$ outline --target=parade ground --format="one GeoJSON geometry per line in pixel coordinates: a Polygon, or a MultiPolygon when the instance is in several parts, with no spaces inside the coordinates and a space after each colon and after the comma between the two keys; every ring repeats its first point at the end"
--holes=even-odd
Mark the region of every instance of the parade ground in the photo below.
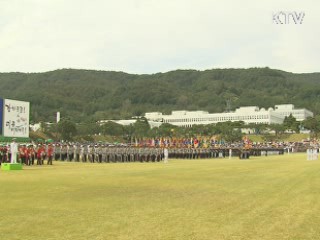
{"type": "Polygon", "coordinates": [[[251,157],[245,160],[237,158],[227,159],[170,160],[167,164],[161,162],[151,163],[93,163],[53,162],[53,165],[27,166],[21,171],[0,171],[0,199],[1,203],[0,214],[0,239],[17,240],[90,239],[109,240],[180,240],[197,239],[201,240],[240,239],[305,239],[320,239],[320,161],[308,161],[305,154],[290,154],[262,157],[251,157]]]}

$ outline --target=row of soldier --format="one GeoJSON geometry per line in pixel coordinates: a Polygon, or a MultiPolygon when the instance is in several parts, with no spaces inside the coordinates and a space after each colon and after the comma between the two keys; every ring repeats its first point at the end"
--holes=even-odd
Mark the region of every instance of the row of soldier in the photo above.
{"type": "MultiPolygon", "coordinates": [[[[99,162],[97,163],[106,162],[156,162],[164,160],[164,148],[145,147],[111,146],[107,146],[102,144],[96,145],[54,145],[54,160],[81,162],[99,162]]],[[[230,155],[229,149],[225,150],[209,148],[208,149],[202,148],[168,148],[168,158],[188,159],[211,158],[225,157],[230,155]]]]}
{"type": "Polygon", "coordinates": [[[276,155],[284,154],[284,150],[275,148],[271,149],[253,149],[233,148],[169,148],[169,158],[187,159],[210,158],[221,158],[237,156],[242,157],[243,153],[245,153],[245,155],[256,156],[262,156],[263,154],[267,155],[268,154],[278,154],[276,155]]]}
{"type": "MultiPolygon", "coordinates": [[[[141,161],[139,162],[159,161],[163,160],[164,154],[164,148],[144,147],[120,147],[116,146],[94,145],[58,145],[54,147],[54,156],[55,160],[69,161],[82,162],[130,162],[141,161]]],[[[229,150],[227,154],[225,150],[219,150],[211,148],[210,149],[200,148],[168,148],[168,154],[169,158],[191,159],[206,158],[211,158],[224,157],[228,156],[229,150]]]]}
{"type": "Polygon", "coordinates": [[[223,158],[227,156],[229,156],[229,148],[227,151],[223,149],[205,148],[172,148],[170,149],[169,150],[169,158],[185,159],[189,159],[216,158],[223,158]]]}
{"type": "MultiPolygon", "coordinates": [[[[42,165],[46,159],[48,164],[52,164],[53,159],[57,161],[80,162],[102,163],[103,162],[158,162],[164,160],[164,149],[162,148],[139,147],[113,146],[101,145],[103,144],[95,145],[81,145],[59,144],[40,144],[36,145],[32,144],[27,145],[23,144],[19,146],[18,156],[19,162],[28,165],[34,165],[32,164],[42,165]]],[[[209,158],[225,157],[231,153],[222,150],[198,148],[200,149],[190,148],[170,148],[168,151],[168,158],[188,159],[209,158]]],[[[10,162],[10,148],[6,146],[0,146],[0,162],[10,162]]]]}
{"type": "MultiPolygon", "coordinates": [[[[56,144],[40,144],[36,145],[32,144],[27,145],[23,144],[19,146],[19,148],[17,156],[18,162],[27,165],[31,165],[35,164],[40,165],[44,164],[44,161],[47,160],[47,164],[52,164],[52,159],[57,160],[73,162],[89,162],[93,163],[95,162],[99,163],[106,162],[158,162],[163,160],[164,156],[164,150],[159,148],[145,148],[123,147],[100,145],[78,145],[56,144]]],[[[9,145],[2,145],[0,148],[0,162],[10,162],[11,156],[11,151],[9,145]]]]}
{"type": "MultiPolygon", "coordinates": [[[[115,145],[111,146],[102,144],[33,144],[26,145],[22,143],[19,147],[18,156],[19,162],[28,165],[34,165],[32,164],[42,165],[46,159],[48,164],[52,164],[52,159],[57,160],[73,162],[95,162],[99,163],[106,162],[158,162],[164,160],[164,148],[144,147],[117,146],[115,145]]],[[[196,148],[168,148],[168,158],[188,159],[209,158],[221,158],[231,156],[238,156],[242,152],[238,149],[196,148]]],[[[10,148],[3,144],[0,148],[0,162],[9,162],[10,156],[10,148]]],[[[250,154],[254,155],[256,154],[261,155],[260,150],[256,150],[250,154]]]]}
{"type": "MultiPolygon", "coordinates": [[[[46,145],[42,144],[35,145],[31,144],[25,145],[27,144],[21,144],[18,148],[17,156],[18,162],[19,162],[26,165],[32,165],[36,164],[39,165],[43,165],[45,160],[47,160],[47,165],[52,165],[54,150],[53,146],[50,144],[46,145]]],[[[3,163],[7,163],[10,162],[11,157],[12,153],[9,145],[4,145],[4,144],[0,146],[0,166],[2,162],[3,163]]]]}
{"type": "MultiPolygon", "coordinates": [[[[69,161],[84,162],[127,162],[154,162],[163,160],[164,156],[164,148],[136,147],[124,147],[97,145],[81,145],[80,147],[76,146],[70,146],[55,147],[55,160],[69,161]]],[[[214,155],[206,149],[177,149],[169,149],[168,152],[169,158],[210,158],[214,155]],[[188,151],[188,157],[186,154],[188,151]]]]}
{"type": "Polygon", "coordinates": [[[73,145],[65,145],[61,146],[55,146],[54,156],[55,160],[67,161],[82,162],[89,162],[93,163],[95,162],[99,163],[106,162],[158,162],[163,160],[164,154],[163,149],[159,148],[148,148],[122,147],[115,146],[97,145],[79,145],[81,146],[73,145]]]}

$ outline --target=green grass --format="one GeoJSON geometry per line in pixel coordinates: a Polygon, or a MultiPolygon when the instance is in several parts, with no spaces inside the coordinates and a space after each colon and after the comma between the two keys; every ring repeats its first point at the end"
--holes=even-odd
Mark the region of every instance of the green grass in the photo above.
{"type": "MultiPolygon", "coordinates": [[[[279,141],[290,142],[299,142],[306,139],[310,138],[310,134],[304,134],[300,133],[298,134],[282,134],[277,137],[277,138],[279,141]]],[[[250,140],[253,142],[263,142],[265,141],[263,137],[265,135],[248,135],[250,140]]]]}
{"type": "Polygon", "coordinates": [[[297,142],[308,139],[309,137],[310,139],[310,134],[289,134],[285,140],[285,141],[290,142],[297,142]]]}
{"type": "Polygon", "coordinates": [[[0,214],[0,239],[10,240],[19,239],[42,239],[120,239],[154,240],[219,239],[276,239],[320,239],[320,161],[306,161],[306,154],[294,154],[282,156],[254,157],[248,160],[230,159],[194,160],[173,160],[168,163],[122,163],[104,164],[60,163],[54,162],[53,166],[42,166],[24,167],[24,171],[0,171],[0,199],[1,203],[0,214]]]}

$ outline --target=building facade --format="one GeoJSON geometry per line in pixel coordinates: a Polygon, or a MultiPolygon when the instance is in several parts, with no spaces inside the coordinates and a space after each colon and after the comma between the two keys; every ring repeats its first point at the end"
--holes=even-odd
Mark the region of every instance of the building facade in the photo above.
{"type": "MultiPolygon", "coordinates": [[[[135,123],[138,120],[134,119],[129,119],[131,120],[102,120],[98,122],[101,126],[102,125],[110,121],[124,126],[128,126],[135,123]]],[[[158,127],[163,123],[160,121],[148,121],[149,124],[151,128],[158,127]]]]}
{"type": "Polygon", "coordinates": [[[168,115],[165,115],[159,112],[150,112],[145,114],[146,120],[154,122],[168,123],[173,125],[187,127],[191,127],[196,124],[212,124],[229,121],[233,122],[238,121],[242,121],[246,124],[254,123],[257,124],[282,124],[285,117],[291,114],[299,121],[305,120],[308,117],[312,117],[313,113],[306,109],[295,109],[293,104],[285,104],[283,105],[276,105],[274,110],[272,107],[267,110],[263,108],[259,109],[259,107],[255,106],[241,107],[237,109],[233,112],[219,113],[209,113],[205,111],[172,111],[172,114],[168,115]]]}
{"type": "Polygon", "coordinates": [[[310,111],[304,108],[300,109],[295,109],[293,104],[284,104],[282,105],[275,105],[274,111],[284,117],[288,117],[291,114],[298,121],[302,121],[308,118],[309,117],[313,117],[313,113],[310,111]]]}

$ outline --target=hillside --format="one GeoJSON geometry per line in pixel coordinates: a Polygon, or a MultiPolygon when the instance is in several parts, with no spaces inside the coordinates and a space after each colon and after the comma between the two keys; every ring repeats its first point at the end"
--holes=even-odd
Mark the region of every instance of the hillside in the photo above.
{"type": "Polygon", "coordinates": [[[266,68],[252,68],[248,69],[215,69],[202,71],[192,70],[178,70],[165,73],[135,75],[119,72],[84,70],[64,69],[41,73],[0,73],[0,97],[31,102],[31,119],[36,122],[41,120],[46,121],[54,121],[56,112],[60,110],[62,117],[67,117],[77,122],[114,118],[115,119],[126,118],[143,114],[149,111],[159,111],[168,113],[173,110],[206,110],[210,112],[221,112],[226,110],[228,100],[232,110],[240,106],[256,105],[267,108],[276,104],[293,103],[297,107],[305,107],[318,114],[320,113],[320,73],[297,74],[266,68]]]}

